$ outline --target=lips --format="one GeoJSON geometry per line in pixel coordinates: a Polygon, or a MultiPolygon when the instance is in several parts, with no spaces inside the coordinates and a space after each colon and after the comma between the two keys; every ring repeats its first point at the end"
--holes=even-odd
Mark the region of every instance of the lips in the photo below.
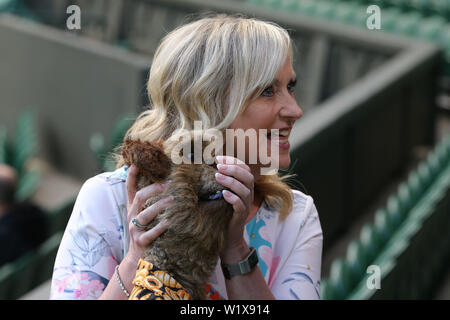
{"type": "Polygon", "coordinates": [[[292,127],[285,127],[283,128],[275,128],[270,130],[276,130],[277,131],[272,133],[271,131],[267,134],[268,141],[269,140],[271,140],[277,144],[282,148],[287,150],[290,146],[288,141],[289,137],[290,131],[292,127]]]}
{"type": "Polygon", "coordinates": [[[275,128],[268,130],[267,138],[275,141],[275,140],[281,143],[284,143],[288,141],[289,136],[291,128],[292,127],[286,127],[282,128],[275,128]],[[276,130],[276,132],[272,132],[272,130],[276,130]]]}

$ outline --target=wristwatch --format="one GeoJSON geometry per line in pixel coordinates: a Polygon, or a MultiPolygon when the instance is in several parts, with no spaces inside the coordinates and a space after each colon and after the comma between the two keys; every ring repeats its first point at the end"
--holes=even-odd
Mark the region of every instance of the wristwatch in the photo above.
{"type": "Polygon", "coordinates": [[[239,262],[231,264],[221,264],[222,270],[224,275],[226,279],[230,279],[235,276],[239,275],[243,275],[248,273],[257,265],[258,261],[258,256],[255,248],[250,246],[250,252],[245,259],[239,262]]]}

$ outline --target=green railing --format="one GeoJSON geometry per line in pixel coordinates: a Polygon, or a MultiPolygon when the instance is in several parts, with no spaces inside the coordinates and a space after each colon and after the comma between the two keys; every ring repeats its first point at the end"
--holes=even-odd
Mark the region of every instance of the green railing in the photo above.
{"type": "Polygon", "coordinates": [[[61,240],[74,206],[75,200],[74,198],[59,207],[47,213],[47,231],[46,229],[47,239],[34,250],[27,253],[15,261],[6,264],[0,267],[0,299],[17,299],[51,278],[56,255],[61,240]]]}
{"type": "Polygon", "coordinates": [[[385,207],[376,212],[374,222],[366,225],[361,229],[360,238],[352,241],[348,246],[346,257],[337,259],[332,263],[329,277],[321,282],[322,299],[425,299],[430,297],[450,258],[450,191],[450,135],[444,138],[418,167],[410,174],[408,179],[399,185],[397,192],[389,198],[385,207]],[[370,283],[374,275],[368,266],[377,266],[380,272],[380,289],[373,288],[370,283]]]}
{"type": "Polygon", "coordinates": [[[38,21],[40,21],[38,17],[33,11],[25,2],[24,0],[0,0],[0,13],[9,13],[21,16],[31,20],[38,21]]]}
{"type": "MultiPolygon", "coordinates": [[[[450,0],[379,0],[375,1],[371,0],[350,0],[351,2],[356,3],[367,6],[375,4],[383,8],[396,8],[402,11],[407,12],[418,12],[425,16],[440,16],[444,18],[448,21],[450,20],[450,0]]],[[[342,2],[342,0],[334,0],[334,2],[342,2]]]]}
{"type": "Polygon", "coordinates": [[[57,251],[62,238],[63,233],[59,232],[50,237],[34,251],[23,256],[16,261],[5,265],[0,268],[0,299],[6,299],[10,300],[19,298],[44,282],[51,278],[57,251]]]}
{"type": "Polygon", "coordinates": [[[444,50],[445,54],[445,68],[443,68],[443,72],[446,76],[450,76],[450,25],[449,21],[450,13],[450,2],[446,0],[429,1],[427,0],[407,1],[375,1],[365,0],[343,1],[321,0],[247,0],[247,3],[257,6],[267,7],[273,10],[279,10],[301,15],[340,23],[359,27],[367,30],[367,20],[371,14],[367,12],[368,6],[374,4],[379,6],[381,10],[381,30],[390,33],[399,34],[433,42],[444,50]]]}

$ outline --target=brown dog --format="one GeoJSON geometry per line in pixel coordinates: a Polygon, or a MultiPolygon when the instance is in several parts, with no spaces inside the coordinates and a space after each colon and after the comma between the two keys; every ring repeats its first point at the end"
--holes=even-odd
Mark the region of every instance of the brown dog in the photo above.
{"type": "Polygon", "coordinates": [[[144,208],[171,194],[175,198],[171,205],[157,216],[148,227],[151,228],[164,218],[168,221],[169,228],[146,248],[144,255],[144,261],[140,261],[134,282],[135,287],[129,299],[177,299],[181,298],[204,299],[206,282],[214,272],[220,252],[224,248],[227,227],[233,212],[232,206],[224,200],[221,191],[227,188],[216,182],[215,175],[217,171],[214,164],[210,165],[205,163],[197,164],[192,163],[188,164],[174,164],[169,158],[170,150],[165,151],[163,142],[148,142],[134,141],[127,139],[121,152],[127,166],[134,164],[139,168],[137,184],[137,190],[154,183],[169,180],[169,185],[163,193],[148,199],[144,208]]]}

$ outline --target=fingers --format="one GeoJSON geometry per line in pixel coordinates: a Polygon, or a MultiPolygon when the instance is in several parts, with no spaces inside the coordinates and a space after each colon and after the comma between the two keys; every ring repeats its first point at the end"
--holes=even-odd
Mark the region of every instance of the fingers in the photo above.
{"type": "Polygon", "coordinates": [[[227,190],[223,190],[223,195],[226,201],[232,205],[233,207],[234,212],[243,213],[247,212],[247,208],[241,198],[239,197],[233,193],[227,190]]]}
{"type": "MultiPolygon", "coordinates": [[[[252,193],[254,186],[254,176],[250,172],[246,170],[242,167],[237,165],[223,165],[218,164],[218,169],[219,173],[216,173],[216,178],[217,182],[223,185],[228,188],[236,195],[248,203],[253,201],[252,197],[252,193]]],[[[230,197],[228,199],[232,201],[233,197],[230,197]]]]}
{"type": "Polygon", "coordinates": [[[224,165],[218,164],[217,166],[219,173],[216,173],[216,181],[231,190],[224,190],[223,195],[225,200],[233,206],[233,211],[238,214],[234,218],[240,220],[246,218],[249,213],[253,200],[254,176],[242,165],[235,164],[233,165],[224,165]]]}
{"type": "Polygon", "coordinates": [[[254,188],[254,177],[252,173],[244,168],[237,165],[217,164],[217,168],[219,172],[218,178],[220,178],[221,182],[225,182],[229,181],[231,184],[235,183],[237,189],[235,191],[237,192],[240,187],[238,182],[240,182],[248,188],[254,188]],[[222,177],[223,175],[235,178],[236,183],[231,180],[235,179],[228,180],[227,178],[222,177]]]}
{"type": "Polygon", "coordinates": [[[161,193],[165,190],[166,185],[159,183],[155,183],[141,189],[135,193],[134,197],[129,208],[128,216],[129,220],[136,217],[141,210],[147,200],[151,197],[161,193]]]}
{"type": "Polygon", "coordinates": [[[126,187],[128,198],[128,206],[130,206],[135,196],[136,192],[137,179],[138,169],[135,165],[131,165],[128,170],[128,172],[126,182],[126,187]]]}
{"type": "Polygon", "coordinates": [[[239,159],[231,156],[216,156],[217,165],[218,164],[237,165],[250,172],[251,171],[249,167],[246,163],[239,159]]]}
{"type": "Polygon", "coordinates": [[[172,196],[168,196],[158,201],[150,206],[139,213],[137,218],[139,223],[142,225],[148,225],[157,215],[168,207],[169,207],[172,202],[173,202],[173,198],[172,196]]]}
{"type": "MultiPolygon", "coordinates": [[[[132,236],[133,240],[139,247],[143,248],[147,246],[152,242],[160,235],[167,230],[168,226],[168,222],[164,220],[159,222],[156,226],[148,230],[143,230],[139,228],[130,221],[130,232],[132,236]]],[[[139,225],[145,226],[149,224],[160,213],[165,209],[173,202],[173,196],[168,196],[158,201],[142,211],[138,213],[136,218],[139,225]]],[[[137,192],[136,195],[136,199],[140,198],[137,192]]],[[[136,200],[135,199],[135,204],[141,201],[136,200]]]]}
{"type": "Polygon", "coordinates": [[[224,175],[220,173],[216,173],[216,178],[217,182],[228,188],[234,193],[239,196],[243,199],[246,199],[251,196],[251,189],[236,179],[232,177],[224,175]]]}
{"type": "Polygon", "coordinates": [[[139,246],[144,247],[151,243],[152,242],[159,236],[168,229],[168,225],[167,221],[163,220],[156,225],[156,226],[149,230],[141,233],[137,236],[136,241],[136,242],[139,246]]]}

